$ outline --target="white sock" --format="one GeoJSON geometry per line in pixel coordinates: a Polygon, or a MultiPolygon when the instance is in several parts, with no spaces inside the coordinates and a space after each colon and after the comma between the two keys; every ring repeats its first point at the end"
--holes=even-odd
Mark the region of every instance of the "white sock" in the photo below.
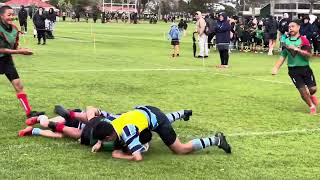
{"type": "Polygon", "coordinates": [[[49,120],[47,119],[49,118],[45,115],[39,115],[41,116],[37,116],[39,117],[37,118],[40,123],[41,123],[41,121],[49,120]]]}

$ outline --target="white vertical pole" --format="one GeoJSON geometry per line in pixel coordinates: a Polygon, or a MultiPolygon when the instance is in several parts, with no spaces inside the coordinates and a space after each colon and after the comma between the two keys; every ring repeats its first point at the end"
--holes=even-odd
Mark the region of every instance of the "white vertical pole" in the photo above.
{"type": "Polygon", "coordinates": [[[113,1],[111,0],[111,8],[110,9],[112,13],[113,10],[113,1]]]}
{"type": "Polygon", "coordinates": [[[102,2],[103,6],[103,12],[105,12],[105,2],[106,1],[102,0],[103,4],[102,2]]]}

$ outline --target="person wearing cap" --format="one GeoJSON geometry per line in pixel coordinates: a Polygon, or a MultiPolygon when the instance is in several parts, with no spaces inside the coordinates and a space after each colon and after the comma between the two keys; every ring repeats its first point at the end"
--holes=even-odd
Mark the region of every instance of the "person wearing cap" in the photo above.
{"type": "Polygon", "coordinates": [[[216,67],[221,68],[228,68],[229,54],[230,35],[231,26],[228,21],[228,19],[226,13],[222,12],[223,13],[219,13],[218,20],[216,27],[215,26],[216,38],[217,48],[219,51],[220,56],[221,64],[216,67]]]}
{"type": "Polygon", "coordinates": [[[195,15],[197,21],[196,24],[196,31],[198,34],[199,45],[200,51],[198,57],[199,58],[207,58],[208,56],[208,48],[207,44],[208,40],[208,36],[205,34],[206,24],[206,23],[200,11],[197,11],[195,15]]]}

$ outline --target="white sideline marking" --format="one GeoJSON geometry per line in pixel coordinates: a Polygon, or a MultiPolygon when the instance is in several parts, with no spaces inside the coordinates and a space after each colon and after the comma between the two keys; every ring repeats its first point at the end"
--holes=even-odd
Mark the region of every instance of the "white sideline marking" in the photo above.
{"type": "MultiPolygon", "coordinates": [[[[258,81],[267,82],[279,84],[282,84],[291,85],[291,83],[284,82],[280,81],[272,80],[265,79],[255,78],[248,76],[249,77],[245,76],[235,75],[230,74],[218,73],[214,73],[217,75],[232,77],[234,77],[244,79],[254,80],[258,81]]],[[[271,74],[270,75],[271,77],[271,74]]]]}
{"type": "MultiPolygon", "coordinates": [[[[65,69],[47,70],[34,70],[30,71],[26,70],[20,70],[20,72],[31,73],[60,73],[58,72],[64,73],[68,73],[87,72],[138,72],[157,71],[196,71],[211,72],[205,69],[191,69],[185,68],[187,69],[169,68],[159,68],[157,69],[89,69],[69,70],[65,69]]],[[[248,76],[234,75],[230,74],[220,73],[215,72],[214,75],[219,75],[223,76],[232,77],[243,79],[253,80],[258,81],[266,82],[278,84],[282,84],[291,85],[291,83],[284,82],[280,81],[264,79],[259,78],[255,78],[248,76]]]]}
{"type": "Polygon", "coordinates": [[[54,70],[40,70],[26,71],[22,70],[21,72],[31,73],[34,72],[41,72],[39,73],[46,72],[54,73],[59,72],[67,73],[80,72],[137,72],[154,71],[206,71],[202,69],[178,69],[160,68],[158,69],[88,69],[70,70],[63,70],[65,69],[58,70],[60,69],[54,70]]]}
{"type": "Polygon", "coordinates": [[[320,128],[316,128],[314,129],[297,129],[282,131],[281,130],[275,131],[271,131],[253,132],[248,132],[238,133],[226,134],[226,136],[231,137],[243,137],[247,136],[251,137],[258,136],[275,136],[280,135],[297,134],[304,134],[309,133],[320,132],[320,128]]]}

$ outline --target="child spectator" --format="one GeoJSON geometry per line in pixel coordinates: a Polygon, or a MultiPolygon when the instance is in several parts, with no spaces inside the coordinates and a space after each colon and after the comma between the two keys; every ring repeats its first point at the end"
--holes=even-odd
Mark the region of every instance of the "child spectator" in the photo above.
{"type": "Polygon", "coordinates": [[[170,39],[171,39],[171,44],[173,47],[173,52],[172,57],[178,57],[179,55],[179,47],[180,33],[179,29],[177,25],[173,23],[171,26],[171,28],[168,34],[170,39]]]}

